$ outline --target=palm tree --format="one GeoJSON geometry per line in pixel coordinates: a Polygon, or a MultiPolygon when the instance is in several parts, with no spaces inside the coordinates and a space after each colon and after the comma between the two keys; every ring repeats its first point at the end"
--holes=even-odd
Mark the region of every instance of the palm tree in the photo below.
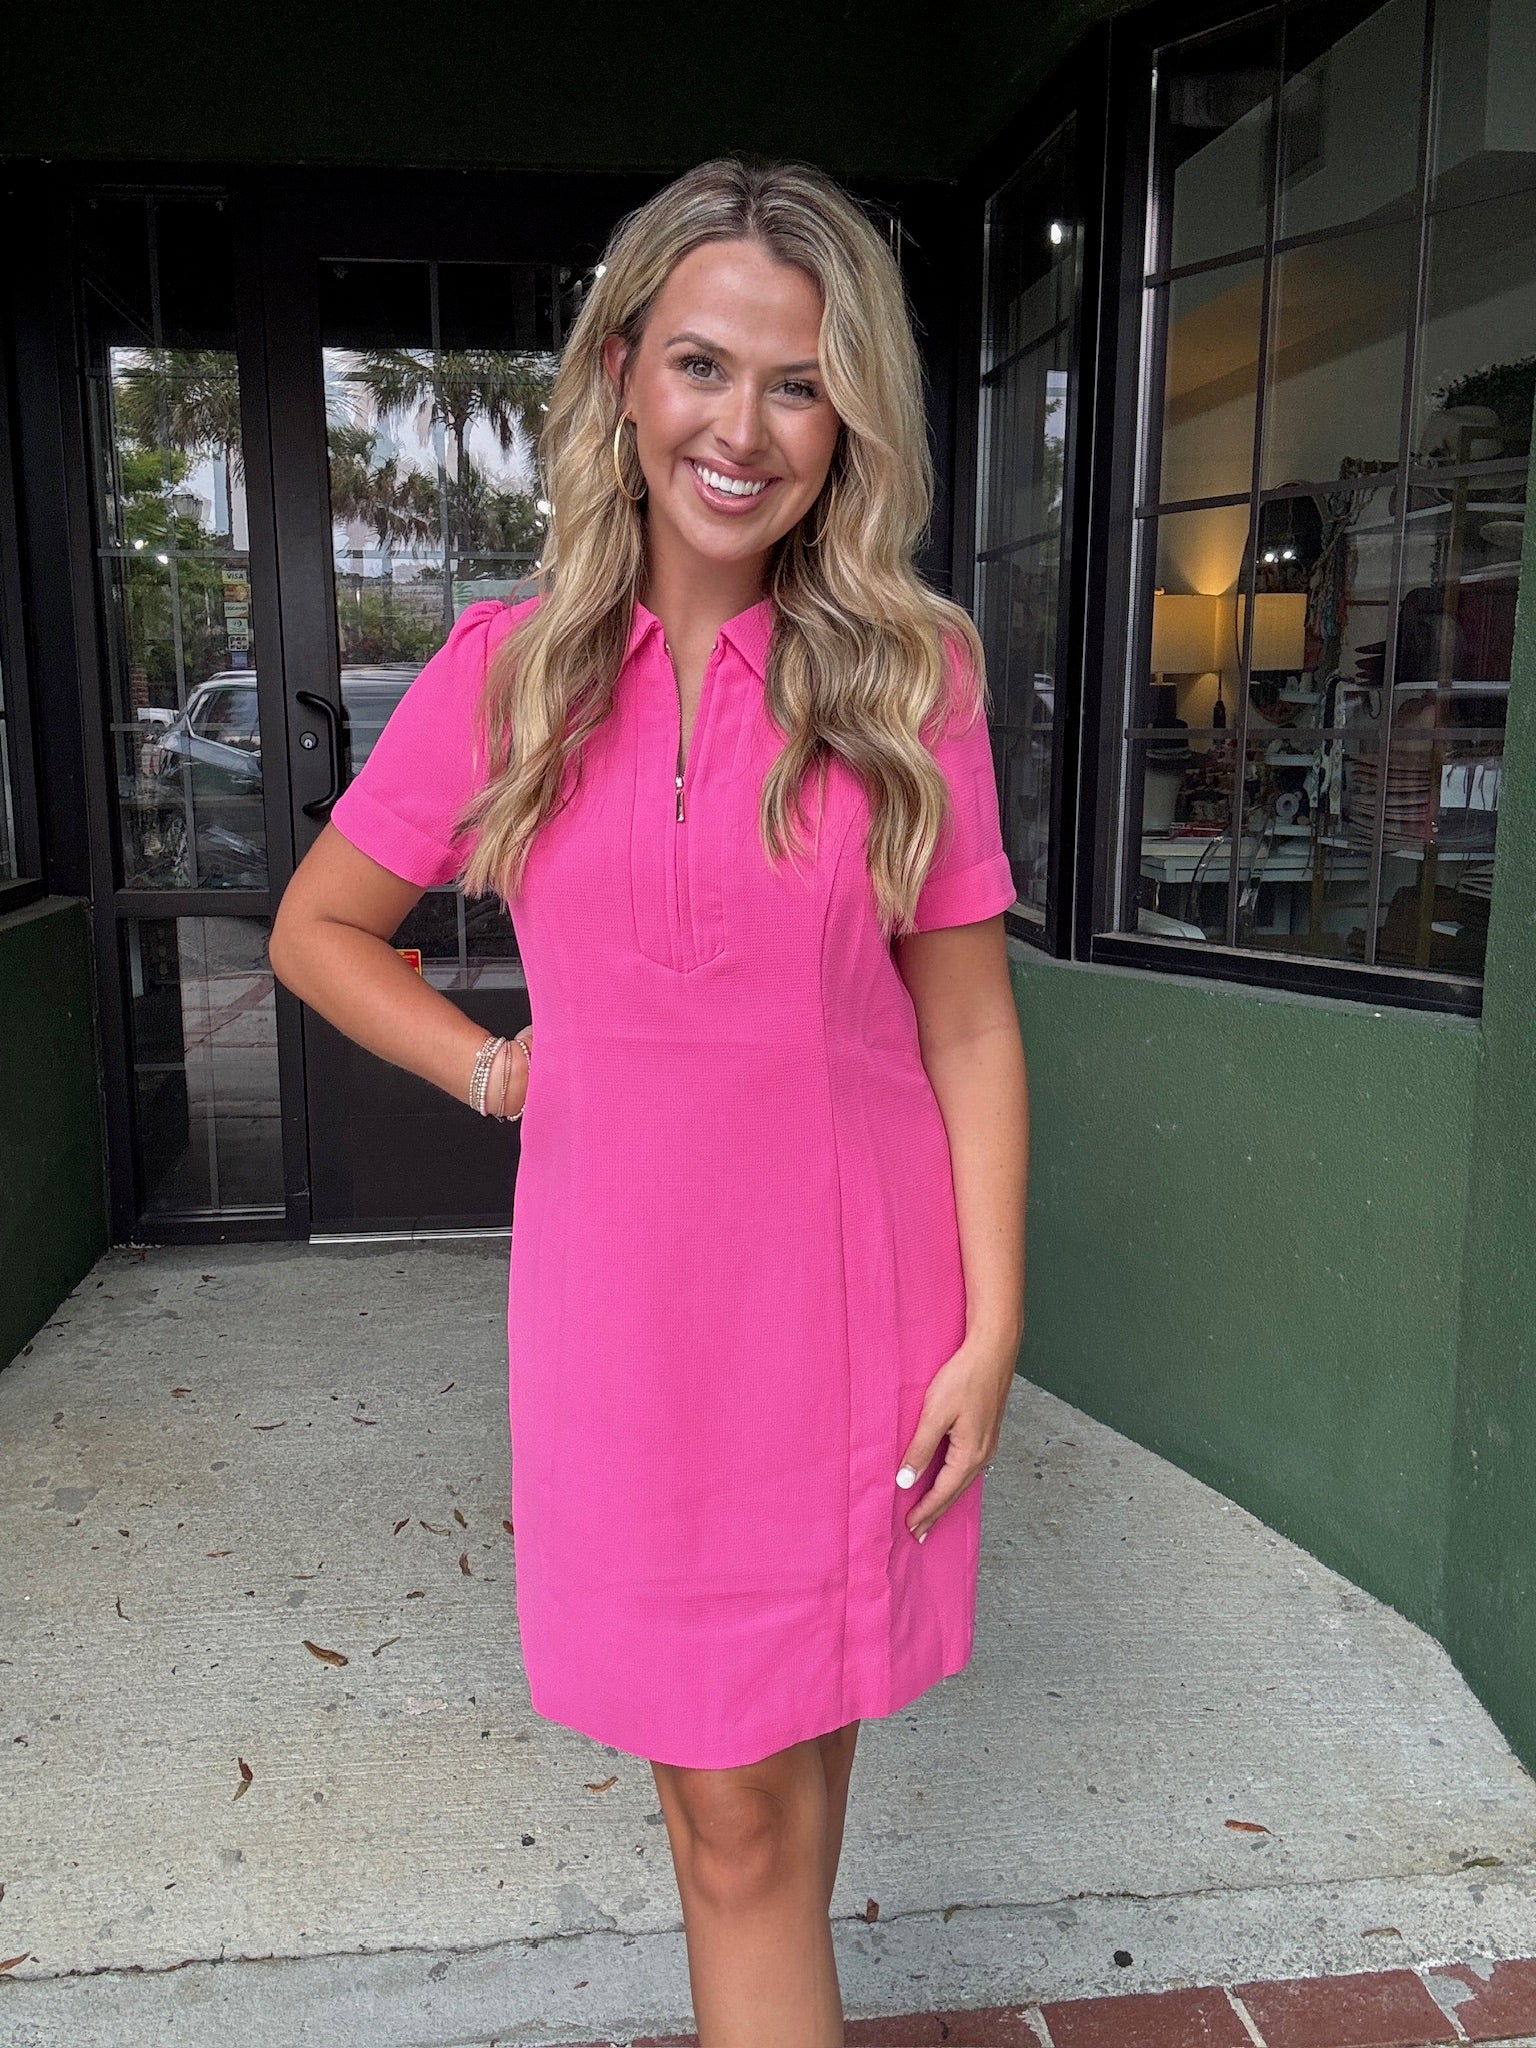
{"type": "Polygon", "coordinates": [[[173,349],[161,347],[134,352],[141,358],[114,368],[112,381],[117,428],[145,453],[174,450],[187,455],[205,455],[223,461],[232,540],[235,483],[244,477],[237,364],[233,351],[210,349],[173,349]]]}

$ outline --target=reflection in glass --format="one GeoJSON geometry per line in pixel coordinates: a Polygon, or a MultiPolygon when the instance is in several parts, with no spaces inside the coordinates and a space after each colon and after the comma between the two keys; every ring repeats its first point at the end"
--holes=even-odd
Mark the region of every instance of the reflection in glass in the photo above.
{"type": "Polygon", "coordinates": [[[1377,485],[1265,501],[1251,541],[1246,505],[1164,515],[1143,538],[1152,584],[1146,669],[1128,739],[1140,800],[1140,884],[1135,900],[1137,929],[1147,933],[1346,958],[1368,901],[1392,559],[1392,488],[1377,485]],[[1231,895],[1232,833],[1241,752],[1243,779],[1236,896],[1231,895]]]}
{"type": "Polygon", "coordinates": [[[1264,440],[1263,487],[1340,477],[1344,461],[1396,462],[1399,448],[1406,333],[1418,248],[1417,225],[1405,222],[1361,234],[1330,238],[1278,255],[1273,268],[1271,344],[1264,440]]]}
{"type": "Polygon", "coordinates": [[[1391,720],[1380,833],[1383,860],[1378,958],[1446,971],[1481,973],[1490,898],[1524,526],[1526,475],[1523,467],[1509,472],[1458,476],[1411,492],[1407,514],[1391,720]]]}
{"type": "Polygon", "coordinates": [[[988,201],[977,516],[976,616],[986,652],[995,751],[1001,760],[1003,821],[1021,911],[1043,921],[1047,903],[1052,802],[1055,684],[1059,666],[1059,610],[1072,385],[1076,372],[1077,227],[1074,201],[1075,125],[1069,120],[1025,167],[988,201]]]}
{"type": "Polygon", "coordinates": [[[109,653],[108,683],[124,887],[265,887],[267,868],[260,781],[239,387],[233,345],[233,286],[227,217],[217,200],[149,195],[125,200],[87,200],[82,209],[83,282],[100,581],[109,653]],[[211,686],[235,692],[251,716],[239,736],[207,729],[211,686]]]}
{"type": "Polygon", "coordinates": [[[1324,0],[1322,5],[1291,10],[1285,26],[1285,83],[1282,93],[1277,235],[1283,239],[1409,212],[1416,189],[1423,54],[1423,0],[1324,0]]]}
{"type": "Polygon", "coordinates": [[[127,919],[123,925],[144,1207],[148,1215],[266,1211],[281,1207],[283,1198],[273,976],[266,960],[267,921],[258,919],[197,917],[174,919],[127,919]]]}
{"type": "Polygon", "coordinates": [[[1156,272],[1259,248],[1266,239],[1274,97],[1280,82],[1280,30],[1277,16],[1252,27],[1189,41],[1159,57],[1158,144],[1164,199],[1160,212],[1160,247],[1151,266],[1156,272]]]}
{"type": "Polygon", "coordinates": [[[1164,397],[1158,475],[1148,496],[1163,503],[1248,492],[1251,484],[1263,265],[1249,262],[1201,271],[1156,290],[1166,312],[1164,397]]]}
{"type": "Polygon", "coordinates": [[[1536,186],[1536,11],[1519,0],[1442,0],[1435,10],[1437,92],[1434,116],[1432,204],[1464,204],[1516,191],[1531,192],[1536,186]]]}
{"type": "Polygon", "coordinates": [[[367,670],[374,685],[410,677],[435,650],[464,606],[481,598],[515,598],[529,592],[546,530],[533,456],[565,331],[579,304],[581,280],[559,266],[349,262],[325,264],[320,281],[337,611],[342,672],[367,670]]]}
{"type": "Polygon", "coordinates": [[[1529,454],[1536,375],[1536,190],[1535,186],[1493,200],[1444,208],[1431,215],[1428,230],[1425,320],[1420,340],[1414,446],[1417,460],[1435,464],[1517,459],[1529,454]]]}

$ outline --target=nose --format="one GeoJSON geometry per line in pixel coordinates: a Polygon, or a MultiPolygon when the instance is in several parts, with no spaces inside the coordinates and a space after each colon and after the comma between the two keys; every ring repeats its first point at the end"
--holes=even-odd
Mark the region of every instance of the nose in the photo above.
{"type": "Polygon", "coordinates": [[[769,439],[762,393],[752,380],[742,377],[725,395],[713,425],[723,453],[744,466],[765,448],[769,439]]]}

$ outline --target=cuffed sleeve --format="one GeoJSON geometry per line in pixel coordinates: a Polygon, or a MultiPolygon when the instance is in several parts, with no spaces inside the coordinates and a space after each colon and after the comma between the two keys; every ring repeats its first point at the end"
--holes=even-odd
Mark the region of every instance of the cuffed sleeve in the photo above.
{"type": "Polygon", "coordinates": [[[951,813],[915,907],[914,930],[922,931],[984,920],[1012,906],[1017,894],[1002,836],[996,774],[988,729],[974,675],[958,641],[949,641],[951,695],[944,721],[930,747],[948,783],[951,813]]]}

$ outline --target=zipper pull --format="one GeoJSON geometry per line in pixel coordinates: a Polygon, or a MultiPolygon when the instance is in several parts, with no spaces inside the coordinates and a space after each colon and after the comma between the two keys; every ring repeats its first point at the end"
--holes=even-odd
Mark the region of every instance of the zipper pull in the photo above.
{"type": "Polygon", "coordinates": [[[679,772],[675,775],[676,797],[676,821],[684,822],[683,774],[679,772]]]}

